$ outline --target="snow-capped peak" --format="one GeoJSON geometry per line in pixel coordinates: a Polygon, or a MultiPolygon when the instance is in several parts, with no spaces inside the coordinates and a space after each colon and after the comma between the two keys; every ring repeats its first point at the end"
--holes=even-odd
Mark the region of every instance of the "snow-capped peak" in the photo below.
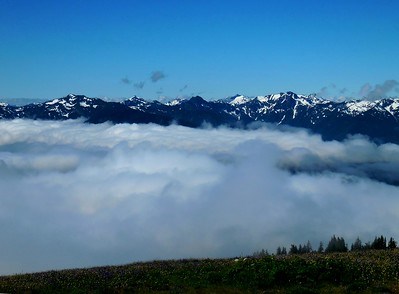
{"type": "Polygon", "coordinates": [[[391,110],[399,110],[399,99],[395,99],[393,103],[391,104],[390,109],[391,110]]]}
{"type": "Polygon", "coordinates": [[[357,101],[352,101],[346,102],[346,105],[349,113],[361,113],[367,111],[375,106],[377,104],[374,102],[369,101],[355,100],[357,101]]]}
{"type": "Polygon", "coordinates": [[[237,95],[231,98],[232,99],[229,103],[229,104],[234,105],[244,104],[245,103],[249,101],[250,99],[242,95],[237,95]]]}
{"type": "Polygon", "coordinates": [[[295,99],[296,94],[292,92],[285,92],[287,93],[280,92],[282,93],[269,94],[271,95],[263,96],[257,96],[256,99],[260,102],[272,102],[270,103],[276,102],[282,99],[284,99],[290,97],[294,99],[295,99]]]}
{"type": "Polygon", "coordinates": [[[126,100],[128,101],[144,101],[142,102],[146,101],[146,100],[142,98],[135,95],[136,96],[134,96],[130,98],[126,100]]]}
{"type": "Polygon", "coordinates": [[[176,99],[175,99],[166,103],[165,105],[172,106],[178,105],[182,103],[183,99],[178,98],[176,99]]]}
{"type": "Polygon", "coordinates": [[[44,103],[47,105],[53,105],[60,102],[60,99],[54,99],[54,100],[46,102],[44,103]]]}
{"type": "Polygon", "coordinates": [[[275,101],[279,99],[283,96],[283,93],[278,93],[280,94],[273,94],[269,96],[271,98],[269,99],[275,101]]]}

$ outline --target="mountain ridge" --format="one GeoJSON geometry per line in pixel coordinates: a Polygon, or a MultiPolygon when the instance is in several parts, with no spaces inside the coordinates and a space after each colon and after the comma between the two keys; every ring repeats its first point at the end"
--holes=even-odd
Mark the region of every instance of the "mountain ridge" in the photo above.
{"type": "Polygon", "coordinates": [[[33,103],[21,106],[14,106],[0,102],[0,119],[14,119],[19,118],[49,120],[61,120],[83,118],[89,123],[102,123],[108,121],[115,123],[154,123],[162,125],[177,124],[190,127],[200,127],[205,124],[215,127],[222,125],[237,128],[246,128],[253,123],[261,122],[305,128],[321,135],[325,140],[343,140],[349,135],[361,134],[367,136],[376,143],[399,143],[399,98],[387,98],[374,101],[354,100],[337,102],[317,97],[313,95],[300,95],[289,91],[263,96],[249,97],[242,95],[237,95],[224,99],[208,101],[199,96],[195,96],[188,99],[177,99],[164,103],[156,100],[151,101],[135,96],[119,102],[87,97],[83,95],[68,94],[64,97],[38,103],[33,103]]]}

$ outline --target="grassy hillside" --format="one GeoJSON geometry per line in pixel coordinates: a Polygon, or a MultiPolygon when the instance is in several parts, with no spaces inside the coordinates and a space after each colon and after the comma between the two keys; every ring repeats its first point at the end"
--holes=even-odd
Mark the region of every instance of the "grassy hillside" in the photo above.
{"type": "Polygon", "coordinates": [[[299,255],[277,256],[268,256],[261,258],[254,258],[220,259],[157,261],[125,265],[56,271],[0,277],[0,292],[25,293],[140,293],[156,292],[161,293],[173,292],[178,293],[188,292],[197,293],[245,293],[250,292],[269,293],[355,293],[399,293],[399,249],[393,250],[373,250],[358,252],[319,254],[314,253],[299,255]]]}

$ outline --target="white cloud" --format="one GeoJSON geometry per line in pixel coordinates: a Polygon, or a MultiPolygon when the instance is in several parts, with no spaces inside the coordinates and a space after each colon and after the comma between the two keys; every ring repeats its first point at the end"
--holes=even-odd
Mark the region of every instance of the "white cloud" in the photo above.
{"type": "Polygon", "coordinates": [[[385,184],[387,176],[398,180],[399,146],[391,144],[378,146],[362,138],[356,137],[343,142],[323,142],[319,136],[309,134],[302,130],[284,132],[266,127],[256,130],[206,129],[193,129],[177,126],[110,124],[89,125],[78,121],[54,122],[16,120],[0,122],[0,224],[3,242],[2,247],[0,273],[24,272],[60,268],[116,264],[160,258],[215,257],[249,254],[264,247],[272,251],[278,246],[288,246],[292,243],[304,243],[309,239],[316,248],[319,241],[327,241],[332,234],[342,235],[350,242],[359,235],[365,242],[380,234],[398,236],[399,206],[399,187],[385,184]],[[370,180],[376,171],[386,173],[377,180],[370,180]],[[297,169],[298,173],[287,172],[297,169]]]}

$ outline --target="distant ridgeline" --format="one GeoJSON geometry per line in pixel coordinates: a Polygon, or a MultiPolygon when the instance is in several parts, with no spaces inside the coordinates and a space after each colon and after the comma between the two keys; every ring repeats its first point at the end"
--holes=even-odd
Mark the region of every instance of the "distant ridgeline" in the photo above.
{"type": "Polygon", "coordinates": [[[83,95],[69,95],[65,97],[42,103],[29,104],[24,106],[15,106],[0,102],[0,119],[12,119],[19,118],[49,120],[61,120],[82,118],[89,123],[102,123],[108,121],[115,123],[154,123],[162,125],[177,124],[190,127],[213,126],[225,126],[237,128],[247,128],[256,126],[256,122],[262,122],[295,127],[305,128],[322,135],[324,140],[344,140],[348,135],[361,134],[367,136],[376,143],[384,143],[388,142],[399,143],[399,98],[393,99],[383,99],[371,102],[358,100],[336,102],[318,98],[313,95],[305,96],[296,94],[292,92],[250,98],[239,95],[221,100],[207,101],[198,96],[187,99],[179,99],[164,103],[157,101],[147,101],[136,96],[121,102],[110,102],[95,98],[89,98],[83,95]]]}

